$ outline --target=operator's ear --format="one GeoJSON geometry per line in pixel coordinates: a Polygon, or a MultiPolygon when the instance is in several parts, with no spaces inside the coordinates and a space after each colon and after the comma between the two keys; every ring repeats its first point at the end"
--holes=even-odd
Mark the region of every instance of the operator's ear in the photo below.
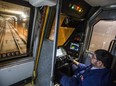
{"type": "Polygon", "coordinates": [[[97,63],[99,67],[102,66],[103,66],[103,65],[102,61],[98,61],[97,63]]]}

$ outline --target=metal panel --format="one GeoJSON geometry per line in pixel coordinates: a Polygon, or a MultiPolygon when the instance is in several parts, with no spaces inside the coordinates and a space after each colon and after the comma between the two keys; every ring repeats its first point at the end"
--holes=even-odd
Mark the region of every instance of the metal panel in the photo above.
{"type": "Polygon", "coordinates": [[[33,67],[34,63],[33,61],[31,61],[23,63],[10,66],[11,65],[5,66],[7,67],[0,68],[0,86],[9,86],[10,85],[18,82],[31,76],[32,76],[33,67]]]}
{"type": "Polygon", "coordinates": [[[51,72],[52,58],[53,46],[53,42],[49,40],[45,39],[47,40],[44,40],[43,44],[42,51],[39,61],[38,68],[38,74],[36,86],[50,86],[50,82],[51,78],[50,76],[51,72]]]}

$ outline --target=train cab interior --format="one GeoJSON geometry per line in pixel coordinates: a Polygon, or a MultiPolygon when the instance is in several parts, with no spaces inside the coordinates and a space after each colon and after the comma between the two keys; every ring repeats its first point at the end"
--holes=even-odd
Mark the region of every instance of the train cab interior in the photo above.
{"type": "Polygon", "coordinates": [[[89,53],[94,51],[98,49],[104,49],[109,51],[113,56],[113,61],[111,66],[113,77],[113,85],[111,86],[116,86],[116,1],[114,0],[57,0],[0,0],[0,86],[60,86],[60,82],[57,82],[57,78],[55,74],[56,71],[61,71],[65,74],[71,76],[72,74],[71,62],[69,61],[69,57],[70,57],[89,66],[90,62],[89,53]]]}

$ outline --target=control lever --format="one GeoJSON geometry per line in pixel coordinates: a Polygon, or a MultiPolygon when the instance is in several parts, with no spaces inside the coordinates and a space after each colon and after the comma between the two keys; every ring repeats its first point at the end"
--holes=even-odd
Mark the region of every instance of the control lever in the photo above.
{"type": "Polygon", "coordinates": [[[73,62],[74,58],[73,60],[73,56],[72,58],[69,54],[67,57],[67,59],[72,62],[73,62]]]}
{"type": "Polygon", "coordinates": [[[73,60],[73,56],[72,58],[69,54],[68,56],[69,60],[73,63],[77,65],[80,63],[74,59],[73,60]]]}

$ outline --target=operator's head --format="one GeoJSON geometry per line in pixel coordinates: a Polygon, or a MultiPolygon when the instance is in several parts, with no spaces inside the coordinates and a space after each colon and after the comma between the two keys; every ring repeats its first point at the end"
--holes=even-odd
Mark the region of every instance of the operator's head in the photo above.
{"type": "Polygon", "coordinates": [[[112,63],[113,57],[108,51],[101,49],[99,49],[95,51],[93,57],[91,58],[91,62],[95,67],[102,68],[110,68],[112,63]]]}

